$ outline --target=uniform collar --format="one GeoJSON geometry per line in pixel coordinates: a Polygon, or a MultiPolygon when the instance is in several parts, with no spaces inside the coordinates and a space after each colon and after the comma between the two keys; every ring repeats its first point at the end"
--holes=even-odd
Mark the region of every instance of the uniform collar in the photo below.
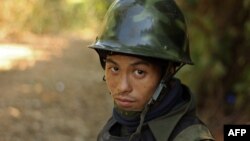
{"type": "Polygon", "coordinates": [[[192,110],[194,110],[194,102],[192,94],[188,92],[183,94],[187,97],[188,102],[184,103],[183,104],[176,107],[171,111],[167,114],[149,122],[148,124],[153,134],[157,141],[164,141],[168,140],[171,134],[178,122],[182,117],[184,115],[188,112],[192,110]],[[162,132],[164,129],[164,135],[162,132]]]}

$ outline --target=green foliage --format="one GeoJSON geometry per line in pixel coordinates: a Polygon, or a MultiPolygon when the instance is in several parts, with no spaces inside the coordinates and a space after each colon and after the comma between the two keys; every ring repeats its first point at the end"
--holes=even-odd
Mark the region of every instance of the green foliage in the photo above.
{"type": "Polygon", "coordinates": [[[0,7],[3,11],[0,15],[0,23],[2,29],[4,28],[7,30],[15,30],[20,31],[24,30],[33,32],[38,33],[56,33],[65,30],[79,29],[84,28],[88,26],[96,26],[92,23],[98,23],[104,15],[108,6],[108,2],[104,1],[94,0],[24,0],[20,1],[12,0],[2,0],[0,7]]]}
{"type": "Polygon", "coordinates": [[[220,1],[214,0],[190,0],[184,1],[182,1],[182,6],[184,13],[187,17],[190,40],[191,55],[195,65],[192,67],[187,67],[179,74],[184,80],[184,82],[191,86],[193,91],[199,97],[199,106],[209,105],[208,109],[216,109],[224,114],[234,114],[238,112],[244,113],[250,115],[249,110],[250,104],[248,104],[250,96],[250,64],[249,66],[250,58],[249,54],[250,50],[250,4],[249,0],[240,1],[236,0],[229,0],[231,1],[224,0],[220,1]],[[235,93],[235,101],[228,101],[227,98],[230,93],[235,93]]]}

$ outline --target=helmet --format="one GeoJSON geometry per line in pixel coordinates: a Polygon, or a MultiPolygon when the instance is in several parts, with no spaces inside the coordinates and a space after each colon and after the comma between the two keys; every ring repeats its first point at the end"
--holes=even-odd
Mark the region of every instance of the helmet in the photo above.
{"type": "Polygon", "coordinates": [[[102,52],[114,52],[134,55],[154,58],[181,63],[188,64],[192,64],[189,52],[189,43],[184,16],[176,4],[173,0],[115,0],[112,4],[106,14],[102,32],[96,39],[95,43],[89,46],[98,52],[101,62],[103,68],[104,66],[104,62],[102,52]]]}

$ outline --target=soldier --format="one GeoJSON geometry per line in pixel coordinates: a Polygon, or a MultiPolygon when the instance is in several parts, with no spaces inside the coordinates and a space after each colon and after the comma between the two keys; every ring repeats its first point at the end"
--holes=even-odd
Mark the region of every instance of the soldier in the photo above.
{"type": "Polygon", "coordinates": [[[193,64],[189,54],[189,42],[186,29],[186,25],[183,14],[173,0],[115,0],[112,4],[107,12],[103,30],[94,43],[89,47],[96,50],[99,56],[101,64],[105,72],[104,78],[114,102],[113,114],[104,127],[98,136],[98,141],[210,141],[214,140],[205,124],[196,116],[194,99],[188,87],[182,84],[180,80],[174,77],[175,73],[186,64],[193,64]]]}

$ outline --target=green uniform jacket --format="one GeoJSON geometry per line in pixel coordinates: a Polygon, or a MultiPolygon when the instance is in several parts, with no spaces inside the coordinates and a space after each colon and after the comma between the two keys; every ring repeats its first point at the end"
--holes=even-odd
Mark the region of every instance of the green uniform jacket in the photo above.
{"type": "MultiPolygon", "coordinates": [[[[184,89],[184,95],[186,102],[182,104],[178,105],[167,114],[155,119],[148,122],[144,124],[142,129],[141,136],[137,139],[132,141],[213,141],[214,139],[205,124],[202,123],[198,118],[195,113],[195,106],[192,94],[189,91],[187,87],[183,85],[184,89]]],[[[97,140],[100,141],[128,141],[130,137],[121,137],[112,135],[112,130],[117,130],[117,128],[111,128],[117,123],[113,117],[111,118],[104,127],[100,133],[97,140]]]]}

